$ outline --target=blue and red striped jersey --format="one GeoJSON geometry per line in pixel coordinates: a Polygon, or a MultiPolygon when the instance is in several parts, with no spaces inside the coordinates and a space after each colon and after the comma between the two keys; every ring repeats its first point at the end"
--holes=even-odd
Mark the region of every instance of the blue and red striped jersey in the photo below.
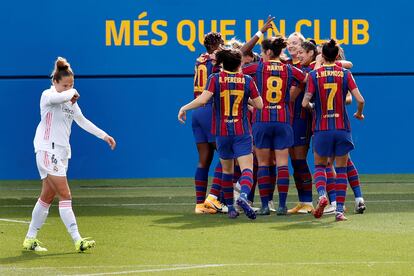
{"type": "Polygon", "coordinates": [[[218,136],[242,135],[251,133],[250,123],[248,117],[248,108],[247,106],[249,98],[256,99],[259,95],[256,85],[250,76],[237,72],[222,71],[222,72],[212,74],[208,79],[207,83],[206,90],[213,93],[213,106],[212,129],[212,134],[218,136]]]}
{"type": "Polygon", "coordinates": [[[199,56],[196,61],[195,67],[194,80],[194,98],[198,97],[204,90],[206,86],[207,80],[208,78],[211,74],[219,71],[219,67],[213,64],[213,60],[208,53],[204,53],[199,56]]]}
{"type": "Polygon", "coordinates": [[[261,61],[257,63],[251,64],[243,68],[243,73],[255,76],[257,86],[262,97],[264,106],[262,110],[255,110],[254,122],[280,122],[289,123],[290,116],[289,113],[290,88],[294,80],[301,82],[303,82],[306,77],[305,73],[295,67],[288,64],[285,64],[278,60],[271,60],[266,62],[261,61]]]}
{"type": "Polygon", "coordinates": [[[313,121],[313,131],[336,130],[350,130],[350,124],[345,105],[346,94],[357,87],[351,72],[335,64],[327,64],[318,69],[314,70],[309,73],[309,78],[307,83],[306,92],[313,94],[315,109],[313,121]]]}

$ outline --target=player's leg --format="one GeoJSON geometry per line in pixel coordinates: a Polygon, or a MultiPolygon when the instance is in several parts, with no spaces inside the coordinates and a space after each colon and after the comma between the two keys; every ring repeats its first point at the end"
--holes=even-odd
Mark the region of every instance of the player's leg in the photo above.
{"type": "Polygon", "coordinates": [[[344,205],[346,196],[347,184],[347,166],[348,154],[344,155],[335,157],[336,169],[335,167],[336,173],[336,180],[335,184],[336,196],[337,205],[336,210],[336,220],[339,221],[346,220],[346,217],[344,215],[344,205]]]}
{"type": "Polygon", "coordinates": [[[209,168],[213,159],[214,155],[214,145],[211,143],[197,143],[197,149],[199,157],[198,164],[195,174],[195,178],[196,204],[195,213],[207,213],[204,206],[204,202],[206,198],[206,193],[208,182],[208,176],[209,168]]]}
{"type": "Polygon", "coordinates": [[[333,166],[334,160],[333,158],[329,157],[328,159],[328,163],[326,167],[327,183],[326,188],[330,204],[325,208],[324,213],[325,214],[335,214],[336,208],[336,193],[335,186],[336,178],[336,174],[335,170],[333,166]]]}
{"type": "Polygon", "coordinates": [[[315,165],[314,177],[313,177],[318,195],[319,199],[318,203],[313,213],[315,218],[320,218],[323,214],[325,208],[328,204],[327,194],[326,187],[327,178],[326,173],[326,168],[328,161],[328,156],[333,156],[334,152],[334,141],[333,134],[329,131],[319,131],[314,133],[313,140],[314,163],[315,165]]]}
{"type": "Polygon", "coordinates": [[[82,238],[79,232],[77,222],[72,207],[72,201],[70,189],[67,180],[66,176],[62,176],[48,175],[47,179],[48,181],[55,191],[59,199],[59,212],[62,222],[63,222],[75,245],[75,249],[79,252],[81,252],[95,246],[95,241],[82,238]]]}
{"type": "Polygon", "coordinates": [[[279,198],[279,205],[277,211],[277,215],[287,215],[287,208],[286,203],[289,187],[289,175],[288,166],[289,152],[287,148],[280,150],[275,150],[276,161],[277,169],[277,186],[279,198]]]}
{"type": "Polygon", "coordinates": [[[210,192],[204,202],[204,206],[207,208],[216,210],[217,212],[226,213],[228,212],[228,209],[226,205],[222,202],[223,200],[222,183],[221,185],[222,179],[222,166],[220,161],[219,161],[216,166],[212,183],[210,190],[210,192]]]}
{"type": "Polygon", "coordinates": [[[237,205],[242,208],[246,216],[250,219],[255,219],[256,217],[255,211],[253,209],[250,205],[248,200],[248,196],[251,190],[253,183],[253,157],[252,153],[246,155],[238,156],[237,159],[241,169],[241,175],[240,180],[241,190],[239,199],[237,201],[237,205]]]}
{"type": "Polygon", "coordinates": [[[336,221],[342,221],[347,219],[344,215],[344,205],[346,197],[347,181],[347,172],[348,154],[354,147],[352,140],[351,133],[346,131],[335,131],[335,151],[336,155],[335,160],[336,167],[335,169],[337,174],[335,187],[336,191],[336,199],[337,203],[336,216],[336,221]]]}
{"type": "Polygon", "coordinates": [[[193,112],[192,121],[192,126],[193,134],[197,147],[198,157],[198,162],[194,178],[196,197],[196,203],[195,212],[196,214],[211,213],[216,213],[216,210],[210,210],[204,206],[208,182],[208,175],[210,166],[214,156],[215,144],[215,137],[211,135],[211,105],[206,105],[206,106],[198,108],[193,112]]]}
{"type": "Polygon", "coordinates": [[[258,173],[257,171],[259,193],[261,201],[261,208],[258,212],[258,215],[270,215],[269,202],[269,196],[272,189],[271,186],[270,168],[270,164],[271,148],[256,148],[256,154],[258,162],[258,173]]]}
{"type": "Polygon", "coordinates": [[[363,197],[360,185],[359,175],[357,170],[353,162],[349,156],[347,166],[347,173],[348,181],[353,191],[355,198],[355,213],[362,214],[363,214],[366,209],[365,203],[363,197]]]}
{"type": "Polygon", "coordinates": [[[37,234],[43,225],[47,218],[49,211],[50,206],[55,196],[55,192],[51,186],[47,183],[47,178],[42,179],[42,189],[40,197],[38,199],[32,212],[32,216],[28,231],[26,235],[25,239],[23,243],[23,248],[27,250],[42,251],[47,251],[47,249],[41,246],[39,241],[37,239],[37,234]]]}
{"type": "Polygon", "coordinates": [[[241,176],[239,180],[240,184],[240,195],[236,202],[239,207],[242,208],[246,216],[251,219],[255,219],[256,215],[254,211],[250,205],[248,201],[248,195],[250,194],[253,183],[253,168],[252,139],[251,135],[241,135],[239,136],[234,136],[232,145],[233,157],[237,160],[240,167],[241,172],[241,176]]]}
{"type": "Polygon", "coordinates": [[[300,146],[295,146],[289,149],[289,153],[291,158],[291,161],[294,172],[294,178],[297,190],[298,190],[299,203],[293,208],[287,211],[289,214],[300,213],[308,213],[312,212],[313,208],[312,201],[312,177],[307,161],[307,156],[309,145],[298,145],[300,146]]]}
{"type": "Polygon", "coordinates": [[[258,164],[257,178],[259,193],[261,201],[261,208],[258,212],[259,215],[270,215],[269,204],[269,195],[272,189],[270,169],[271,164],[270,161],[272,153],[271,129],[271,125],[267,123],[263,123],[259,122],[253,124],[253,138],[255,142],[255,153],[257,158],[258,164]]]}
{"type": "Polygon", "coordinates": [[[274,203],[274,192],[276,188],[277,171],[276,162],[276,157],[274,151],[275,150],[271,150],[269,162],[269,164],[270,186],[269,194],[268,199],[269,201],[268,206],[270,211],[272,212],[276,212],[275,206],[274,203]]]}
{"type": "Polygon", "coordinates": [[[286,201],[288,193],[289,187],[289,173],[288,169],[289,149],[293,144],[293,131],[291,125],[287,123],[275,123],[274,133],[273,138],[273,148],[275,153],[277,170],[277,186],[279,197],[279,205],[277,211],[277,215],[287,215],[287,210],[286,201]]]}
{"type": "Polygon", "coordinates": [[[228,208],[228,217],[231,218],[236,218],[239,214],[236,210],[234,206],[233,180],[234,162],[232,158],[229,158],[225,156],[222,156],[225,158],[220,158],[220,161],[222,165],[222,183],[221,181],[224,200],[224,202],[228,208]]]}

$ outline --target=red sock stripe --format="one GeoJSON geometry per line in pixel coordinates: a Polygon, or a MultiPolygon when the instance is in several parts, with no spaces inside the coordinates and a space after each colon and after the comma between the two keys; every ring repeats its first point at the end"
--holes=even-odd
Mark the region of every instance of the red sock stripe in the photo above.
{"type": "Polygon", "coordinates": [[[64,201],[59,201],[59,208],[71,208],[72,206],[72,201],[70,200],[66,200],[64,201]]]}
{"type": "Polygon", "coordinates": [[[50,204],[44,202],[39,198],[38,200],[39,204],[46,208],[49,208],[50,206],[50,204]]]}

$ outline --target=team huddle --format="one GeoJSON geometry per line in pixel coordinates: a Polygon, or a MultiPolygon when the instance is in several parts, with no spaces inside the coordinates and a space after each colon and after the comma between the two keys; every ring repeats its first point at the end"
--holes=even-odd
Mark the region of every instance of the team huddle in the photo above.
{"type": "Polygon", "coordinates": [[[200,214],[228,213],[229,218],[236,218],[242,210],[248,218],[255,219],[257,215],[270,215],[273,210],[278,215],[311,213],[318,219],[324,214],[335,214],[336,221],[346,220],[344,206],[348,181],[355,195],[355,212],[362,214],[366,208],[359,183],[358,173],[349,155],[354,148],[346,105],[351,103],[353,98],[357,103],[356,119],[363,120],[364,100],[350,71],[352,63],[346,60],[342,49],[333,38],[319,47],[313,40],[306,40],[301,33],[293,33],[286,39],[280,36],[263,39],[261,43],[261,55],[251,51],[263,34],[269,29],[274,18],[269,17],[263,27],[246,44],[233,39],[225,45],[220,33],[210,32],[205,37],[204,42],[207,52],[198,57],[195,66],[194,89],[194,100],[179,109],[178,118],[183,124],[186,118],[186,111],[194,109],[192,116],[192,127],[199,155],[199,161],[195,175],[196,204],[195,213],[200,214]],[[286,201],[289,189],[289,157],[293,170],[293,175],[298,195],[298,204],[289,210],[286,201]],[[220,159],[215,169],[214,178],[207,198],[208,173],[216,149],[220,159]],[[307,156],[311,141],[315,165],[313,178],[307,162],[307,156]],[[256,185],[259,191],[261,208],[253,208],[256,185]],[[313,207],[312,183],[314,183],[319,197],[317,207],[313,207]],[[273,196],[277,186],[279,207],[275,208],[273,196]]]}

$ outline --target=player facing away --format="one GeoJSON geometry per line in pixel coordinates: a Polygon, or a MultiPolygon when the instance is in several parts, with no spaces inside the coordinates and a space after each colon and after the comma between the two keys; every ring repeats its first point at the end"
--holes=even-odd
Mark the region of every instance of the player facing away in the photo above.
{"type": "Polygon", "coordinates": [[[32,212],[32,217],[29,228],[23,243],[23,248],[27,250],[42,251],[47,251],[47,249],[41,246],[39,241],[36,237],[38,232],[44,223],[48,215],[50,205],[57,195],[59,199],[59,213],[62,220],[73,240],[76,251],[82,252],[94,246],[96,241],[81,237],[72,207],[72,198],[66,175],[68,167],[68,162],[71,157],[71,150],[69,141],[72,122],[74,121],[83,129],[108,143],[112,150],[115,148],[116,144],[115,140],[84,117],[78,104],[79,94],[74,88],[74,75],[69,63],[63,58],[59,57],[56,61],[54,70],[52,74],[52,86],[43,92],[40,101],[40,106],[41,120],[36,130],[34,141],[34,145],[36,156],[36,161],[39,173],[42,180],[42,188],[40,196],[32,212]]]}
{"type": "Polygon", "coordinates": [[[213,97],[213,117],[212,132],[216,137],[217,148],[222,166],[222,186],[225,202],[228,207],[228,214],[229,218],[236,218],[239,214],[235,209],[233,199],[233,183],[234,159],[237,159],[239,165],[241,170],[241,176],[239,181],[241,186],[241,193],[236,205],[242,208],[247,217],[251,219],[256,219],[255,212],[248,203],[247,197],[251,190],[253,179],[253,162],[251,129],[247,114],[249,101],[256,109],[261,109],[263,105],[262,100],[258,93],[257,88],[252,78],[239,72],[241,61],[241,51],[232,49],[221,49],[216,54],[217,65],[221,63],[224,70],[218,73],[212,74],[208,79],[206,88],[200,96],[188,104],[180,108],[178,115],[178,120],[184,124],[187,111],[198,107],[206,103],[213,97]]]}
{"type": "MultiPolygon", "coordinates": [[[[205,203],[209,169],[214,156],[214,152],[216,147],[215,142],[215,137],[211,134],[212,102],[211,100],[204,105],[197,108],[192,115],[192,128],[197,148],[199,159],[194,179],[195,183],[196,201],[195,213],[199,214],[208,213],[216,213],[217,210],[222,211],[225,207],[216,199],[209,196],[208,200],[215,208],[207,208],[203,205],[205,203]]],[[[219,67],[215,65],[215,58],[214,53],[224,42],[220,33],[214,32],[210,32],[204,36],[204,45],[207,52],[202,54],[196,59],[194,81],[194,98],[200,96],[204,89],[208,78],[212,73],[218,71],[219,67]]],[[[219,162],[216,168],[216,173],[222,170],[219,162]]],[[[220,190],[220,183],[217,183],[215,188],[220,190]]]]}
{"type": "Polygon", "coordinates": [[[305,94],[302,104],[303,107],[310,108],[310,100],[314,97],[314,110],[313,127],[314,135],[313,139],[314,161],[315,165],[314,180],[319,197],[319,201],[314,213],[315,218],[320,218],[323,214],[324,208],[328,205],[328,200],[326,196],[326,168],[329,156],[335,160],[337,177],[335,185],[337,206],[336,211],[336,220],[341,221],[346,220],[344,213],[344,204],[346,195],[347,183],[347,168],[348,154],[354,147],[351,135],[350,123],[345,106],[348,90],[354,97],[358,104],[357,112],[353,116],[360,120],[364,119],[363,111],[364,103],[364,99],[359,91],[351,72],[336,65],[335,60],[338,54],[339,49],[335,40],[332,39],[323,45],[322,50],[323,57],[326,62],[323,66],[310,72],[305,94]]]}
{"type": "Polygon", "coordinates": [[[263,110],[256,110],[254,115],[253,134],[258,162],[259,167],[258,172],[258,184],[262,207],[258,212],[259,215],[270,215],[268,200],[272,190],[271,179],[271,168],[273,157],[273,153],[276,157],[277,175],[277,185],[279,196],[279,206],[277,210],[277,215],[286,215],[287,211],[286,202],[289,184],[288,160],[289,154],[287,149],[293,145],[293,132],[289,121],[290,119],[289,111],[290,91],[293,81],[306,82],[306,74],[292,65],[283,63],[280,59],[281,52],[287,45],[285,38],[281,37],[271,37],[273,38],[263,40],[261,44],[262,52],[262,60],[258,63],[247,66],[243,68],[243,72],[250,75],[254,75],[261,95],[263,99],[264,105],[263,110]]]}

